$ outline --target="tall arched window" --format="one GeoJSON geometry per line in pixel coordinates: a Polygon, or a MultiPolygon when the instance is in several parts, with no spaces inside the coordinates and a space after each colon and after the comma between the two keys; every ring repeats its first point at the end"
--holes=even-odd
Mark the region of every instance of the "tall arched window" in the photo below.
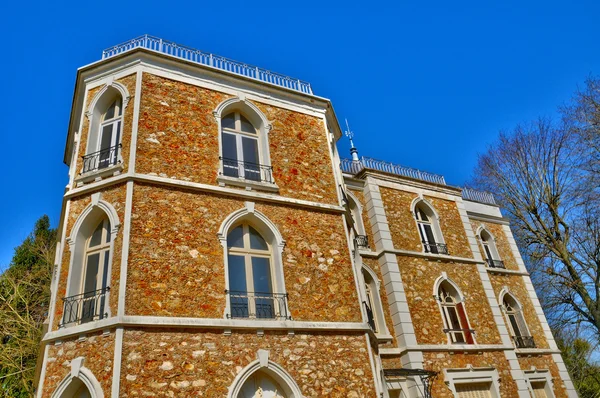
{"type": "Polygon", "coordinates": [[[495,268],[505,268],[503,263],[500,258],[496,247],[494,238],[489,232],[484,229],[482,229],[480,234],[480,238],[482,246],[484,250],[486,261],[489,266],[495,268]]]}
{"type": "Polygon", "coordinates": [[[277,287],[274,282],[273,273],[272,248],[256,229],[245,223],[233,228],[227,235],[228,263],[230,310],[230,316],[234,318],[287,318],[285,295],[277,292],[277,287]]]}
{"type": "MultiPolygon", "coordinates": [[[[71,285],[69,290],[75,294],[64,298],[64,309],[63,324],[84,323],[105,318],[107,309],[106,295],[108,288],[110,248],[111,233],[109,219],[104,216],[96,225],[93,231],[86,240],[82,258],[82,264],[73,265],[82,269],[73,271],[70,281],[71,285]]],[[[75,242],[80,245],[83,242],[75,242]]]]}
{"type": "Polygon", "coordinates": [[[425,252],[437,254],[448,254],[447,246],[443,243],[443,239],[437,218],[431,208],[423,202],[421,202],[416,205],[414,210],[418,228],[421,239],[425,252]]]}
{"type": "Polygon", "coordinates": [[[464,306],[459,293],[453,285],[447,281],[443,281],[438,288],[438,299],[441,307],[444,326],[444,331],[448,336],[451,343],[464,344],[474,344],[473,331],[469,325],[464,306]]]}
{"type": "Polygon", "coordinates": [[[363,277],[365,284],[365,297],[366,301],[364,303],[366,307],[366,310],[369,324],[375,333],[379,333],[381,328],[380,327],[380,317],[378,313],[380,302],[379,304],[379,299],[375,282],[369,274],[363,270],[363,277]]]}
{"type": "Polygon", "coordinates": [[[123,106],[122,98],[116,89],[106,91],[96,105],[93,116],[93,121],[89,138],[87,154],[84,156],[83,173],[95,170],[102,169],[118,164],[118,150],[120,143],[121,137],[123,106]]]}
{"type": "Polygon", "coordinates": [[[261,166],[259,152],[259,142],[258,131],[255,127],[240,111],[235,111],[228,114],[221,119],[222,139],[222,159],[223,173],[225,176],[234,177],[255,181],[264,181],[271,182],[271,176],[270,169],[261,166]]]}
{"type": "Polygon", "coordinates": [[[528,330],[522,311],[520,303],[510,294],[506,293],[503,298],[503,306],[508,322],[510,331],[517,348],[535,348],[535,344],[528,330]]]}
{"type": "Polygon", "coordinates": [[[236,398],[253,398],[257,397],[268,398],[288,398],[283,387],[275,379],[264,372],[258,371],[253,374],[246,380],[236,398]]]}

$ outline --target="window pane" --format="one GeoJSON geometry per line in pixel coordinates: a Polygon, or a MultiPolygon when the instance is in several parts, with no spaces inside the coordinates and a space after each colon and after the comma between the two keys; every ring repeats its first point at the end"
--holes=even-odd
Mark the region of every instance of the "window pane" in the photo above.
{"type": "Polygon", "coordinates": [[[514,332],[514,335],[518,337],[522,336],[515,314],[509,314],[508,317],[514,332]]]}
{"type": "Polygon", "coordinates": [[[487,258],[487,259],[492,260],[493,258],[493,257],[490,250],[489,245],[486,243],[483,244],[484,248],[487,258]]]}
{"type": "Polygon", "coordinates": [[[252,249],[263,250],[268,250],[268,246],[264,239],[262,237],[254,228],[250,227],[249,226],[250,238],[250,246],[252,249]]]}
{"type": "Polygon", "coordinates": [[[239,167],[237,159],[237,148],[236,137],[235,135],[223,133],[222,135],[223,155],[223,171],[224,175],[234,177],[239,177],[239,167]]]}
{"type": "Polygon", "coordinates": [[[247,292],[246,281],[246,274],[244,261],[244,257],[236,255],[229,254],[228,257],[229,284],[229,288],[231,291],[242,292],[247,292]]]}
{"type": "Polygon", "coordinates": [[[461,326],[458,318],[458,314],[456,313],[456,309],[453,307],[448,307],[448,311],[450,325],[449,325],[451,329],[461,329],[461,326]]]}
{"type": "Polygon", "coordinates": [[[256,139],[246,137],[242,137],[243,158],[244,162],[244,177],[249,180],[260,181],[261,177],[258,155],[258,143],[256,139]]]}
{"type": "Polygon", "coordinates": [[[259,257],[252,257],[252,268],[253,274],[254,292],[261,293],[272,293],[271,277],[270,268],[270,263],[269,258],[259,257]]]}
{"type": "Polygon", "coordinates": [[[99,287],[103,289],[108,286],[108,276],[109,256],[109,252],[110,251],[106,250],[102,252],[103,260],[102,285],[99,287]]]}
{"type": "Polygon", "coordinates": [[[122,114],[122,103],[121,98],[119,98],[116,100],[116,104],[118,108],[118,115],[116,116],[121,116],[122,114]]]}
{"type": "Polygon", "coordinates": [[[97,280],[100,255],[99,253],[95,253],[87,256],[87,260],[86,271],[84,285],[84,293],[94,292],[97,288],[97,280]]]}
{"type": "Polygon", "coordinates": [[[435,243],[435,239],[433,233],[431,225],[425,224],[424,223],[423,227],[426,237],[427,242],[430,243],[435,243]]]}
{"type": "Polygon", "coordinates": [[[115,111],[117,103],[115,100],[109,107],[106,112],[104,120],[108,120],[114,118],[115,116],[115,111]]]}
{"type": "Polygon", "coordinates": [[[93,232],[92,236],[90,240],[89,247],[99,246],[102,242],[102,234],[104,223],[103,221],[98,224],[98,225],[94,232],[93,232]]]}
{"type": "Polygon", "coordinates": [[[243,132],[255,134],[256,132],[255,128],[254,127],[244,116],[240,114],[241,130],[243,132]]]}
{"type": "Polygon", "coordinates": [[[228,247],[232,247],[243,248],[244,244],[243,243],[243,228],[242,226],[238,226],[229,232],[227,239],[228,247]]]}
{"type": "Polygon", "coordinates": [[[221,123],[222,127],[225,128],[235,129],[235,120],[234,113],[232,113],[222,118],[221,123]]]}

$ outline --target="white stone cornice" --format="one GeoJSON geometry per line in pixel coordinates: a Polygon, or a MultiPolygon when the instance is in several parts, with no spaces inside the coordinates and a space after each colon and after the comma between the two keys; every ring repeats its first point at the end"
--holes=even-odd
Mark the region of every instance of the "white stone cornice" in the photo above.
{"type": "Polygon", "coordinates": [[[155,316],[117,316],[80,325],[63,328],[46,334],[41,342],[47,344],[59,340],[61,341],[84,334],[106,329],[111,329],[119,327],[125,328],[129,327],[136,328],[144,327],[148,328],[163,327],[192,329],[196,328],[201,329],[262,330],[311,331],[315,332],[322,331],[346,333],[351,332],[360,332],[369,333],[371,330],[367,323],[353,322],[319,322],[284,320],[230,319],[208,318],[165,317],[155,316]]]}

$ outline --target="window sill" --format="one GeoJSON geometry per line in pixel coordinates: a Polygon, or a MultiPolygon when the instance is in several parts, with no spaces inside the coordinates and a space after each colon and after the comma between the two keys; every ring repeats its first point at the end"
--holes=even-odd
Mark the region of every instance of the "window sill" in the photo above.
{"type": "Polygon", "coordinates": [[[263,191],[278,193],[280,188],[274,183],[269,183],[249,180],[245,179],[220,175],[216,178],[220,186],[224,186],[228,185],[246,188],[246,190],[251,190],[253,189],[263,191]]]}
{"type": "Polygon", "coordinates": [[[393,336],[389,334],[387,334],[375,333],[378,343],[382,344],[387,343],[393,341],[393,336]]]}
{"type": "Polygon", "coordinates": [[[100,181],[105,178],[119,175],[124,169],[123,163],[120,162],[115,165],[100,169],[92,170],[83,174],[81,174],[74,179],[76,187],[80,187],[87,183],[100,181]]]}

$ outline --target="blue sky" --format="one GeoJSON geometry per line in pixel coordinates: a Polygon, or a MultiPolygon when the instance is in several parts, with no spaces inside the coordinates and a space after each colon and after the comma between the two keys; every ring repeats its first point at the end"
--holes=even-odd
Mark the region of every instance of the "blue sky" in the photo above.
{"type": "MultiPolygon", "coordinates": [[[[0,68],[4,93],[0,100],[4,116],[0,129],[5,150],[0,160],[4,173],[0,206],[5,227],[0,230],[0,268],[8,264],[15,248],[30,231],[36,219],[45,213],[56,227],[68,171],[62,160],[77,67],[98,60],[103,49],[146,33],[310,81],[316,94],[331,98],[340,120],[349,119],[361,155],[383,159],[445,175],[448,182],[458,186],[470,178],[478,154],[493,142],[499,130],[510,128],[518,122],[552,114],[590,74],[600,74],[600,52],[597,27],[600,2],[515,1],[429,2],[296,2],[290,7],[287,2],[119,2],[113,3],[81,2],[6,2],[0,5],[2,44],[0,68]]],[[[347,155],[348,145],[345,141],[338,144],[342,154],[347,155]]]]}

